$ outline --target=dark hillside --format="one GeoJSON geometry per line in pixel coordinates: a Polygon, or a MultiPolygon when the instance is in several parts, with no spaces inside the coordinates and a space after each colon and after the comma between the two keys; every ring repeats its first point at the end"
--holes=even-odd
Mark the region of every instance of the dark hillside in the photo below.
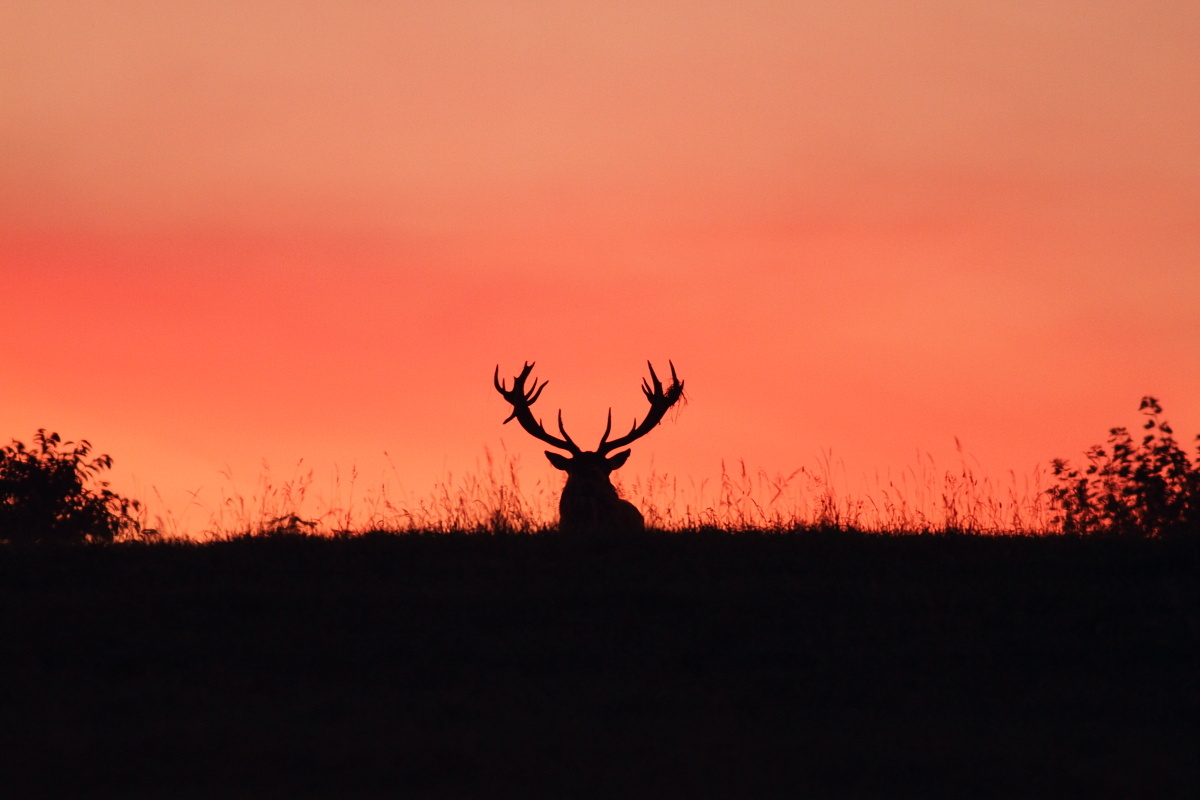
{"type": "Polygon", "coordinates": [[[705,533],[651,535],[622,543],[583,543],[554,536],[376,535],[342,539],[267,537],[201,545],[117,545],[62,548],[0,548],[0,786],[5,797],[55,795],[134,797],[798,797],[1194,797],[1200,794],[1200,633],[1196,545],[1148,540],[942,536],[888,537],[814,533],[758,535],[705,533]]]}

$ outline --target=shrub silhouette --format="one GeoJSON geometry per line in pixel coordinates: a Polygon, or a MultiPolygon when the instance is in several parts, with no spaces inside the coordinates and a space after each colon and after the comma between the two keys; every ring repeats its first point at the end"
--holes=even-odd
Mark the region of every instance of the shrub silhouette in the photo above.
{"type": "Polygon", "coordinates": [[[1052,460],[1053,474],[1060,484],[1047,490],[1059,514],[1054,521],[1061,523],[1063,532],[1127,537],[1200,538],[1200,455],[1194,465],[1175,440],[1170,425],[1160,418],[1163,409],[1154,397],[1145,396],[1138,409],[1147,416],[1141,445],[1136,445],[1126,427],[1110,429],[1109,449],[1096,445],[1085,454],[1090,463],[1082,472],[1063,459],[1052,460]]]}
{"type": "Polygon", "coordinates": [[[91,445],[85,440],[64,443],[58,434],[39,429],[30,448],[18,440],[0,449],[0,540],[27,543],[76,543],[86,541],[110,542],[121,534],[140,531],[140,525],[132,515],[141,507],[137,501],[122,497],[109,489],[107,482],[96,480],[97,475],[111,467],[112,459],[107,454],[90,457],[91,445]]]}

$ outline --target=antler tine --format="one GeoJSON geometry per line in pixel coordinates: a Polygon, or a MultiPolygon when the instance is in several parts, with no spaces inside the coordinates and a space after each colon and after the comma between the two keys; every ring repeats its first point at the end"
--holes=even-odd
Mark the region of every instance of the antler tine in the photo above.
{"type": "Polygon", "coordinates": [[[514,378],[514,384],[511,393],[507,388],[506,382],[500,380],[498,375],[499,365],[495,369],[493,379],[494,385],[498,392],[513,404],[514,410],[504,422],[506,423],[517,417],[518,405],[513,402],[511,395],[520,395],[523,404],[531,405],[539,398],[541,393],[548,384],[548,379],[540,383],[535,379],[532,389],[526,390],[524,384],[534,366],[534,362],[527,362],[519,375],[514,378]]]}
{"type": "Polygon", "coordinates": [[[654,385],[652,389],[651,384],[644,377],[642,383],[642,388],[645,395],[653,402],[653,398],[657,395],[662,393],[662,385],[656,374],[650,361],[646,361],[650,372],[650,379],[654,385]]]}
{"type": "MultiPolygon", "coordinates": [[[[520,374],[514,378],[514,388],[521,383],[527,377],[533,366],[534,365],[526,361],[520,374]]],[[[497,364],[494,371],[493,381],[496,388],[502,391],[506,391],[506,382],[499,379],[499,365],[497,364]]]]}
{"type": "Polygon", "coordinates": [[[612,412],[610,407],[607,414],[606,428],[601,438],[598,448],[598,452],[603,451],[605,447],[608,437],[611,431],[612,419],[612,412]]]}
{"type": "MultiPolygon", "coordinates": [[[[635,422],[629,433],[611,442],[607,441],[608,429],[601,443],[599,452],[606,452],[628,444],[645,435],[659,423],[667,410],[677,402],[682,394],[683,382],[678,379],[673,362],[669,362],[671,369],[672,384],[665,389],[653,368],[652,364],[648,361],[650,375],[649,379],[643,378],[642,385],[643,392],[650,404],[650,411],[641,423],[635,422]]],[[[611,427],[611,409],[609,426],[611,427]]]]}
{"type": "MultiPolygon", "coordinates": [[[[564,440],[547,433],[540,421],[534,418],[530,407],[540,396],[549,381],[538,382],[535,378],[532,388],[526,389],[525,382],[529,377],[534,366],[534,362],[526,362],[519,375],[515,376],[511,390],[499,378],[497,365],[494,375],[494,385],[497,390],[512,407],[512,411],[505,423],[516,419],[523,429],[534,437],[555,447],[577,453],[579,448],[564,434],[564,440]]],[[[560,431],[561,429],[561,410],[560,413],[560,431]]]]}
{"type": "Polygon", "coordinates": [[[562,410],[559,409],[557,421],[559,430],[567,444],[571,446],[569,449],[573,452],[578,452],[579,448],[575,444],[565,429],[562,417],[562,410]]]}
{"type": "Polygon", "coordinates": [[[535,379],[534,388],[525,394],[525,399],[528,404],[534,403],[548,384],[548,380],[543,380],[539,386],[535,379]]]}

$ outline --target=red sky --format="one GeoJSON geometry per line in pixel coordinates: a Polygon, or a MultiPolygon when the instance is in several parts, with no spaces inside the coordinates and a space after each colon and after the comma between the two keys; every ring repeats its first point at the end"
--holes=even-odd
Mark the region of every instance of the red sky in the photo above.
{"type": "Polygon", "coordinates": [[[574,438],[598,438],[609,404],[619,421],[643,413],[644,360],[674,361],[687,383],[690,405],[635,447],[624,480],[653,468],[701,480],[719,474],[721,458],[784,474],[832,452],[852,476],[907,467],[922,452],[953,468],[956,438],[987,473],[1026,472],[1056,456],[1078,457],[1115,425],[1136,424],[1139,397],[1156,394],[1183,439],[1200,429],[1200,12],[1194,3],[876,2],[600,3],[9,2],[0,7],[0,275],[7,305],[0,321],[0,436],[25,439],[44,426],[113,454],[115,486],[149,500],[154,486],[176,513],[190,491],[217,502],[225,468],[248,493],[266,461],[283,476],[300,460],[324,474],[356,466],[369,483],[386,472],[419,495],[447,473],[471,472],[486,447],[520,453],[531,476],[544,470],[540,445],[511,425],[490,381],[494,365],[510,376],[529,358],[551,385],[537,407],[548,420],[561,405],[574,438]]]}

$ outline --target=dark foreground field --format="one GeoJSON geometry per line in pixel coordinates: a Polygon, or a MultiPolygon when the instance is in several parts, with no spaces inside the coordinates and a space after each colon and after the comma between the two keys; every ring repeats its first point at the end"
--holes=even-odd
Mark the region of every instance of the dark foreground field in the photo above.
{"type": "Polygon", "coordinates": [[[658,535],[627,543],[581,543],[550,536],[376,536],[339,540],[280,537],[191,546],[160,544],[49,550],[0,549],[0,795],[7,797],[615,797],[1082,797],[1195,798],[1200,792],[1197,548],[1146,541],[806,534],[758,536],[705,533],[658,535]]]}

